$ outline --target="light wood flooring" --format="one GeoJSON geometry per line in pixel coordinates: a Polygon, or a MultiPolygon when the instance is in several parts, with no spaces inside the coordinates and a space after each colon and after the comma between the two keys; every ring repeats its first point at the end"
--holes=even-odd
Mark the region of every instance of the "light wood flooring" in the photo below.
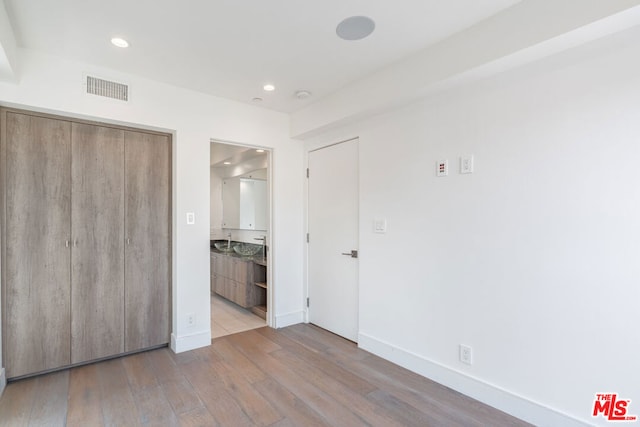
{"type": "Polygon", "coordinates": [[[278,330],[265,327],[216,339],[211,346],[177,355],[165,348],[71,369],[9,384],[0,402],[0,426],[42,425],[47,426],[281,426],[523,426],[527,424],[503,413],[361,350],[352,343],[314,326],[301,324],[278,330]]]}
{"type": "Polygon", "coordinates": [[[216,338],[261,327],[266,326],[266,321],[253,313],[215,294],[211,296],[211,328],[212,338],[216,338]]]}

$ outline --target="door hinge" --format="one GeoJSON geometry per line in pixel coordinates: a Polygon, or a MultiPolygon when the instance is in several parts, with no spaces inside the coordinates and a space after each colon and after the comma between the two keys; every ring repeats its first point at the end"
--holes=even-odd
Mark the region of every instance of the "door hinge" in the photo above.
{"type": "Polygon", "coordinates": [[[309,168],[307,168],[306,171],[306,177],[309,178],[309,168]]]}
{"type": "Polygon", "coordinates": [[[309,234],[308,232],[306,235],[306,242],[309,243],[310,239],[309,234]]]}
{"type": "Polygon", "coordinates": [[[309,297],[307,297],[306,301],[307,309],[309,306],[309,297]]]}

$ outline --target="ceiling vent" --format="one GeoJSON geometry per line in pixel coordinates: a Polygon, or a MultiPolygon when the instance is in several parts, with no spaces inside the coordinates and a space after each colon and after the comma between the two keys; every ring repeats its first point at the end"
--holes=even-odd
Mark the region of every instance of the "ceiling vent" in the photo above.
{"type": "Polygon", "coordinates": [[[86,76],[86,93],[101,96],[127,102],[129,98],[129,86],[124,84],[123,84],[90,76],[86,76]]]}

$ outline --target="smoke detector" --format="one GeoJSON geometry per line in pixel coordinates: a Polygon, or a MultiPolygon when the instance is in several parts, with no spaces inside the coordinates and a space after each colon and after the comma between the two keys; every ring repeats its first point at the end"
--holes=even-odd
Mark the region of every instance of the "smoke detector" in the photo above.
{"type": "Polygon", "coordinates": [[[295,92],[295,94],[296,98],[302,100],[309,98],[312,95],[311,92],[310,92],[306,90],[299,90],[295,92]]]}

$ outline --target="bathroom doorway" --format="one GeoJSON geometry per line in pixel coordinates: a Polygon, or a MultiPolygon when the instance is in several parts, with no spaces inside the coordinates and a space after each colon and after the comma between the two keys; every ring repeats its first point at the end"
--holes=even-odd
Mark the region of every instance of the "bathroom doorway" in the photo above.
{"type": "Polygon", "coordinates": [[[210,156],[210,246],[211,268],[210,288],[211,308],[211,339],[269,325],[272,291],[270,260],[271,188],[270,182],[271,170],[271,151],[265,148],[244,146],[222,141],[211,141],[210,156]]]}

